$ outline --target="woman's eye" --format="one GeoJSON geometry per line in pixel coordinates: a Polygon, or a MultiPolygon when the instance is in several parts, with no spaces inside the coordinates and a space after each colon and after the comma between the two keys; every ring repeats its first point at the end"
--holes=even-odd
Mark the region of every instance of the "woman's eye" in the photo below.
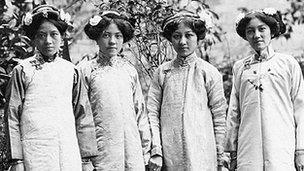
{"type": "Polygon", "coordinates": [[[114,36],[118,39],[124,38],[123,37],[123,35],[121,34],[117,34],[114,36]]]}
{"type": "Polygon", "coordinates": [[[55,37],[59,36],[59,33],[58,32],[55,32],[51,33],[52,38],[53,37],[55,37]]]}
{"type": "Polygon", "coordinates": [[[175,39],[180,39],[182,37],[180,35],[176,34],[171,36],[175,39]]]}
{"type": "Polygon", "coordinates": [[[252,30],[247,30],[246,33],[249,34],[253,34],[254,31],[252,30]]]}
{"type": "Polygon", "coordinates": [[[110,38],[110,35],[106,33],[105,34],[104,33],[102,37],[105,38],[110,38]]]}
{"type": "Polygon", "coordinates": [[[258,30],[263,31],[267,30],[266,29],[265,27],[262,27],[258,30]]]}
{"type": "Polygon", "coordinates": [[[191,34],[186,34],[186,36],[185,34],[186,38],[190,38],[195,35],[191,34]]]}
{"type": "Polygon", "coordinates": [[[39,38],[45,38],[46,36],[46,34],[40,33],[38,33],[37,36],[39,38]]]}

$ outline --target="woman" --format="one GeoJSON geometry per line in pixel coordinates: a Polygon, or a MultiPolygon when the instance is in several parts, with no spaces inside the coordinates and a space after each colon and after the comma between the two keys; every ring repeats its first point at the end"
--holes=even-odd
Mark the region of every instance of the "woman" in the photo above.
{"type": "Polygon", "coordinates": [[[222,164],[221,160],[223,153],[222,143],[225,135],[225,114],[227,105],[225,100],[221,74],[217,69],[207,62],[197,57],[195,52],[200,41],[204,39],[206,31],[205,21],[195,14],[187,11],[181,11],[164,20],[163,27],[163,34],[165,38],[171,42],[177,54],[173,60],[163,64],[157,69],[149,89],[147,106],[148,108],[148,116],[150,121],[152,133],[152,145],[150,165],[151,170],[160,170],[161,166],[165,170],[173,171],[180,170],[216,170],[217,166],[222,164]],[[162,166],[162,157],[164,162],[162,166]]]}
{"type": "Polygon", "coordinates": [[[68,15],[49,5],[44,5],[36,8],[31,12],[27,13],[23,21],[23,28],[26,34],[33,42],[37,50],[35,55],[22,61],[15,67],[6,92],[7,103],[5,110],[5,116],[7,128],[8,146],[9,151],[8,156],[13,165],[12,170],[62,170],[60,171],[82,170],[81,162],[81,158],[85,161],[91,157],[96,155],[97,150],[97,146],[95,137],[93,117],[83,83],[78,72],[73,64],[61,58],[59,50],[62,42],[62,37],[68,26],[68,15]]]}
{"type": "Polygon", "coordinates": [[[145,164],[149,162],[150,140],[150,133],[148,120],[145,111],[144,101],[138,75],[136,69],[125,59],[120,54],[123,44],[133,38],[134,34],[134,29],[128,18],[115,11],[105,11],[99,15],[94,15],[85,26],[85,32],[90,39],[95,40],[99,47],[99,55],[91,60],[79,63],[79,67],[86,81],[86,87],[88,91],[90,101],[92,106],[94,119],[96,128],[96,134],[98,145],[99,155],[92,161],[96,170],[132,170],[136,171],[145,170],[145,164]]]}
{"type": "Polygon", "coordinates": [[[289,171],[293,171],[297,168],[303,171],[304,157],[304,84],[301,69],[297,61],[291,56],[275,52],[271,45],[272,39],[277,37],[284,33],[286,29],[279,13],[274,8],[266,8],[266,9],[254,11],[240,15],[236,24],[236,30],[239,36],[248,42],[255,52],[246,58],[235,63],[233,70],[233,86],[230,101],[227,120],[228,132],[227,151],[231,152],[232,162],[232,166],[231,170],[262,171],[276,171],[280,170],[289,171]]]}

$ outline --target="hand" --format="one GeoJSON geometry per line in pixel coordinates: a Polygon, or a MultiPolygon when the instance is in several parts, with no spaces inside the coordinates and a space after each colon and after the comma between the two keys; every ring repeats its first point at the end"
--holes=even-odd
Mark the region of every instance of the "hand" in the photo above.
{"type": "Polygon", "coordinates": [[[295,162],[296,170],[299,171],[304,171],[304,151],[297,151],[295,157],[295,162]]]}
{"type": "Polygon", "coordinates": [[[223,166],[222,165],[218,165],[217,170],[218,171],[222,171],[223,170],[223,166]]]}
{"type": "Polygon", "coordinates": [[[94,168],[91,162],[89,161],[82,161],[82,171],[93,171],[94,168]]]}
{"type": "Polygon", "coordinates": [[[158,155],[154,155],[156,156],[152,156],[149,161],[149,165],[150,171],[160,171],[162,166],[162,157],[158,155]]]}
{"type": "Polygon", "coordinates": [[[8,170],[11,171],[25,171],[24,165],[22,161],[21,163],[19,163],[12,165],[10,169],[8,170]]]}

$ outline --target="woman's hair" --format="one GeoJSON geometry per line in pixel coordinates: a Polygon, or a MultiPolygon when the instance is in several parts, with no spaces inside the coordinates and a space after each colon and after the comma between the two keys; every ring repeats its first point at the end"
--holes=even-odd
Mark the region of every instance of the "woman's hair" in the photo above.
{"type": "Polygon", "coordinates": [[[246,28],[248,24],[252,19],[256,18],[268,25],[271,31],[272,38],[274,38],[280,36],[280,35],[285,33],[286,29],[286,27],[282,20],[281,15],[279,12],[271,8],[272,12],[273,13],[269,13],[266,9],[266,13],[265,10],[253,11],[246,14],[237,21],[236,26],[236,30],[239,36],[246,40],[246,28]]]}
{"type": "Polygon", "coordinates": [[[134,24],[132,20],[127,18],[126,16],[122,15],[115,11],[106,11],[98,15],[96,15],[92,17],[85,27],[84,30],[87,36],[91,39],[97,41],[105,29],[112,23],[116,24],[118,28],[121,32],[123,36],[123,43],[127,42],[133,38],[134,36],[134,24]]]}
{"type": "Polygon", "coordinates": [[[63,11],[60,11],[56,8],[52,6],[48,5],[42,5],[35,8],[29,13],[26,14],[23,18],[23,23],[22,27],[25,32],[25,35],[29,37],[29,38],[33,40],[41,24],[46,21],[51,22],[59,31],[62,36],[65,32],[69,26],[69,19],[66,18],[67,13],[66,15],[63,11]]]}
{"type": "Polygon", "coordinates": [[[203,20],[197,15],[191,12],[187,11],[181,11],[179,12],[166,18],[163,22],[162,27],[163,31],[162,35],[168,40],[171,42],[172,36],[173,33],[177,30],[180,23],[183,23],[191,29],[197,36],[199,41],[205,38],[206,32],[207,30],[205,21],[203,20]]]}

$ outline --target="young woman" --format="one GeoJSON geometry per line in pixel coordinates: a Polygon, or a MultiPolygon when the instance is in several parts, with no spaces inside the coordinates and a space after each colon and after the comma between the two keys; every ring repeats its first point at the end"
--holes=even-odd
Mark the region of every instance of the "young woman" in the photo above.
{"type": "Polygon", "coordinates": [[[81,161],[81,157],[85,160],[97,154],[97,146],[95,137],[93,117],[83,82],[77,70],[73,64],[61,58],[59,50],[62,42],[62,37],[68,26],[68,18],[66,14],[51,6],[47,5],[36,7],[32,12],[27,13],[23,21],[23,27],[26,34],[33,42],[37,50],[35,55],[22,61],[15,67],[6,92],[7,103],[5,110],[5,116],[7,128],[8,146],[9,153],[7,154],[13,165],[11,170],[62,170],[60,171],[82,170],[81,161]]]}
{"type": "Polygon", "coordinates": [[[222,83],[222,76],[216,68],[207,62],[198,57],[195,52],[201,40],[204,39],[206,31],[205,21],[195,14],[187,11],[181,11],[164,20],[163,27],[163,36],[171,42],[177,54],[173,60],[163,64],[157,69],[150,86],[147,105],[148,109],[148,115],[151,126],[152,134],[152,145],[150,165],[151,170],[170,170],[174,171],[179,170],[217,170],[217,165],[221,165],[221,158],[223,154],[223,149],[222,145],[225,134],[225,114],[227,106],[222,83]]]}
{"type": "Polygon", "coordinates": [[[96,170],[132,170],[136,171],[145,170],[145,164],[148,163],[150,155],[150,130],[147,115],[145,112],[144,100],[137,72],[135,68],[125,59],[120,54],[123,44],[133,38],[134,34],[134,30],[133,25],[129,22],[128,18],[115,11],[105,11],[98,15],[93,16],[85,27],[85,32],[90,39],[95,40],[99,47],[99,53],[97,57],[89,61],[81,62],[79,67],[86,80],[86,87],[88,91],[90,101],[92,106],[96,129],[96,135],[98,143],[99,155],[92,161],[96,170]]]}
{"type": "Polygon", "coordinates": [[[286,29],[282,21],[279,13],[273,8],[266,8],[266,9],[254,11],[240,15],[236,24],[236,30],[239,35],[250,44],[254,52],[253,54],[235,63],[233,70],[233,84],[230,101],[227,120],[228,131],[227,151],[231,152],[232,162],[232,166],[231,170],[261,171],[265,170],[269,171],[286,170],[286,171],[303,170],[304,161],[304,84],[301,69],[297,61],[291,56],[275,52],[271,45],[272,39],[277,37],[284,33],[286,29]]]}

